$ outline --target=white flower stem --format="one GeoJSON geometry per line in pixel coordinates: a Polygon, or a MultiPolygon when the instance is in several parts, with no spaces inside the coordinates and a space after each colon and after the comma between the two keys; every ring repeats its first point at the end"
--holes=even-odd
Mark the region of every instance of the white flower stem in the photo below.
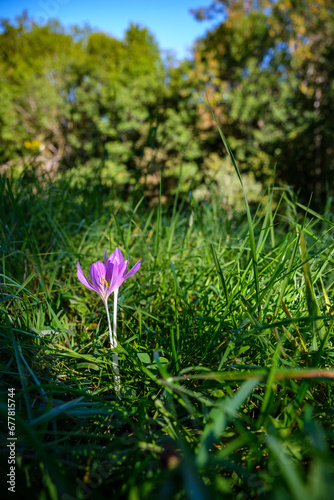
{"type": "Polygon", "coordinates": [[[117,345],[117,309],[118,291],[118,287],[114,292],[114,307],[113,320],[113,324],[114,340],[115,348],[117,345]]]}
{"type": "Polygon", "coordinates": [[[115,385],[115,389],[118,396],[120,397],[121,386],[120,383],[120,378],[118,364],[118,356],[116,352],[112,352],[112,363],[115,376],[114,375],[115,385]]]}
{"type": "MultiPolygon", "coordinates": [[[[118,291],[118,287],[114,292],[114,302],[113,323],[113,335],[114,347],[118,346],[117,345],[117,307],[118,291]]],[[[118,365],[118,357],[117,353],[112,353],[113,359],[113,365],[115,374],[116,390],[117,394],[120,396],[121,387],[120,383],[120,379],[118,365]]]]}
{"type": "Polygon", "coordinates": [[[103,300],[106,310],[108,322],[109,331],[110,341],[110,346],[112,350],[115,346],[114,347],[113,335],[111,325],[110,317],[107,300],[103,300]]]}
{"type": "MultiPolygon", "coordinates": [[[[113,349],[117,346],[117,325],[116,327],[117,319],[117,304],[118,288],[114,293],[114,305],[113,326],[113,330],[112,332],[110,317],[107,300],[103,301],[106,309],[108,322],[110,341],[110,348],[113,349]]],[[[115,376],[114,378],[116,386],[115,384],[116,393],[120,396],[120,392],[121,388],[118,364],[118,356],[116,352],[112,352],[112,363],[115,376]]]]}

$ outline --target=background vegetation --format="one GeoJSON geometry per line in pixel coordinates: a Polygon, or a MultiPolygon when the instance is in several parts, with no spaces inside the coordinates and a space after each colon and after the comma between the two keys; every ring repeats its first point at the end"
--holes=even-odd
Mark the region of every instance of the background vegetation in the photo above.
{"type": "Polygon", "coordinates": [[[278,182],[292,186],[307,203],[312,194],[316,205],[323,207],[325,199],[333,195],[333,132],[334,16],[332,0],[278,0],[235,1],[217,0],[209,7],[193,13],[200,19],[209,16],[217,21],[217,27],[195,43],[192,59],[180,62],[162,56],[155,41],[147,28],[130,25],[122,41],[105,33],[76,28],[66,29],[54,20],[43,26],[38,26],[24,14],[15,24],[3,19],[0,37],[0,162],[11,169],[33,157],[49,172],[68,171],[74,180],[81,176],[100,177],[100,181],[127,191],[138,181],[143,185],[147,196],[157,197],[160,168],[165,169],[164,195],[175,193],[181,165],[183,170],[181,191],[193,190],[201,200],[208,196],[207,185],[214,181],[220,190],[225,190],[222,175],[227,167],[223,159],[219,136],[208,105],[208,98],[237,157],[255,199],[262,187],[256,183],[270,180],[275,167],[278,182]]]}
{"type": "Polygon", "coordinates": [[[1,184],[1,245],[2,253],[0,342],[1,346],[1,413],[4,429],[0,458],[2,486],[6,490],[8,450],[6,446],[7,388],[15,387],[16,417],[16,496],[57,500],[121,498],[138,499],[236,499],[259,498],[305,500],[328,500],[334,493],[333,426],[333,264],[334,246],[332,213],[323,216],[297,205],[292,194],[283,191],[278,213],[269,191],[267,204],[248,217],[223,210],[220,197],[199,205],[187,195],[176,198],[172,213],[159,202],[157,207],[145,208],[140,185],[133,191],[134,198],[120,203],[116,192],[99,190],[95,183],[80,189],[65,181],[38,183],[32,173],[1,184]],[[103,258],[105,246],[110,252],[117,245],[130,256],[130,265],[142,259],[140,271],[120,288],[118,326],[121,398],[116,393],[106,314],[100,296],[82,286],[75,274],[78,259],[86,273],[93,262],[103,258]]]}

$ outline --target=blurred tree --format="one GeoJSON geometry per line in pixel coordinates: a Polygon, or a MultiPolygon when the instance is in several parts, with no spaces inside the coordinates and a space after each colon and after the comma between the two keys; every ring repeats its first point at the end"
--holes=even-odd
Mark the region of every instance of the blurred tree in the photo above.
{"type": "Polygon", "coordinates": [[[150,196],[156,192],[160,177],[160,169],[164,168],[166,177],[165,190],[170,193],[177,184],[181,165],[183,161],[183,189],[187,189],[186,181],[199,179],[199,149],[194,136],[196,131],[193,122],[197,120],[196,103],[192,101],[192,94],[186,74],[187,65],[164,67],[157,43],[146,28],[131,23],[122,41],[102,32],[94,32],[88,28],[81,30],[74,28],[67,32],[57,21],[51,21],[45,26],[37,26],[24,14],[13,25],[3,19],[0,40],[1,95],[0,126],[1,147],[0,158],[2,163],[16,164],[19,157],[33,156],[47,168],[54,171],[60,165],[62,170],[72,169],[72,179],[82,175],[87,179],[127,186],[139,181],[150,196]]]}
{"type": "Polygon", "coordinates": [[[1,25],[0,44],[0,62],[1,78],[0,83],[1,89],[0,96],[0,155],[2,162],[18,156],[24,156],[28,151],[35,153],[50,149],[53,155],[56,150],[59,157],[64,153],[64,143],[61,131],[61,118],[65,111],[67,103],[62,92],[62,72],[65,60],[72,56],[74,60],[76,46],[73,42],[71,36],[65,34],[61,26],[54,21],[45,26],[36,30],[25,14],[17,20],[17,26],[10,25],[8,21],[3,20],[1,25]]]}
{"type": "Polygon", "coordinates": [[[333,119],[334,25],[333,4],[328,0],[217,0],[206,9],[198,9],[197,18],[210,16],[218,21],[217,26],[196,42],[193,60],[177,62],[167,57],[163,63],[157,42],[146,28],[131,23],[122,41],[106,33],[93,31],[89,27],[66,30],[55,19],[40,27],[24,14],[13,23],[2,19],[0,33],[0,161],[10,167],[33,157],[50,172],[70,170],[73,179],[81,176],[128,189],[131,184],[141,184],[145,193],[154,197],[158,192],[160,169],[164,170],[164,188],[167,194],[175,191],[181,173],[181,191],[194,190],[201,184],[203,193],[208,193],[208,182],[214,181],[221,190],[224,185],[224,176],[220,175],[220,167],[230,177],[226,162],[218,160],[222,145],[207,102],[208,97],[244,172],[250,171],[248,177],[250,189],[259,194],[258,181],[270,178],[275,162],[279,179],[300,188],[304,199],[308,199],[312,191],[321,202],[327,192],[333,193],[333,119]]]}
{"type": "MultiPolygon", "coordinates": [[[[331,0],[216,0],[208,7],[193,12],[198,19],[217,19],[218,25],[198,42],[196,47],[194,71],[204,83],[204,91],[208,96],[226,132],[242,166],[251,166],[258,178],[263,178],[269,175],[276,161],[278,178],[296,186],[305,200],[313,192],[318,201],[323,201],[326,194],[333,194],[334,151],[333,146],[334,124],[333,94],[334,56],[334,4],[331,0]]],[[[206,128],[216,134],[209,111],[203,103],[206,128]]]]}

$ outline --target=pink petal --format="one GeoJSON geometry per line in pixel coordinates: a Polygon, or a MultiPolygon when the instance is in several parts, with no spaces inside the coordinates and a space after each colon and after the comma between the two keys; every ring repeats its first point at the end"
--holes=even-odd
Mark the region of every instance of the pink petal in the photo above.
{"type": "Polygon", "coordinates": [[[91,281],[94,287],[100,290],[102,281],[105,279],[106,271],[106,266],[100,261],[98,261],[90,266],[90,275],[91,281]]]}
{"type": "Polygon", "coordinates": [[[138,271],[141,265],[141,261],[138,261],[133,267],[126,275],[125,273],[124,280],[127,279],[138,271]]]}
{"type": "Polygon", "coordinates": [[[116,272],[115,270],[112,282],[110,285],[110,289],[113,291],[118,288],[120,287],[124,280],[123,276],[126,268],[127,268],[127,261],[124,262],[119,264],[114,264],[117,268],[116,272]]]}
{"type": "Polygon", "coordinates": [[[106,264],[106,272],[105,279],[108,281],[106,282],[111,282],[113,274],[114,274],[114,263],[108,260],[106,264]]]}
{"type": "Polygon", "coordinates": [[[121,252],[117,246],[114,253],[115,259],[116,260],[118,264],[122,263],[124,260],[123,256],[121,252]]]}
{"type": "Polygon", "coordinates": [[[114,291],[116,282],[118,281],[120,274],[121,276],[121,271],[123,267],[123,265],[118,263],[115,261],[113,265],[113,273],[111,281],[110,280],[109,290],[114,291]]]}
{"type": "Polygon", "coordinates": [[[96,291],[95,289],[88,280],[84,274],[78,261],[77,266],[77,276],[81,283],[88,288],[94,291],[96,291]]]}

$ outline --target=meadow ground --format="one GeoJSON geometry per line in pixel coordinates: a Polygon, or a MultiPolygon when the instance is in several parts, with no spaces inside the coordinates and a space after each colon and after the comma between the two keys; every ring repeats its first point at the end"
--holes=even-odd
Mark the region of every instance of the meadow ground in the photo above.
{"type": "Polygon", "coordinates": [[[2,179],[0,195],[1,217],[1,414],[4,422],[1,453],[1,489],[13,498],[59,499],[195,499],[265,499],[322,500],[334,498],[333,457],[333,305],[334,259],[333,218],[328,206],[324,215],[301,206],[289,191],[268,191],[259,207],[238,213],[225,209],[219,196],[213,195],[210,201],[198,204],[190,195],[176,195],[171,206],[148,206],[137,190],[123,202],[118,193],[99,184],[75,184],[62,180],[37,182],[30,168],[14,179],[2,179]],[[78,260],[86,274],[92,263],[103,259],[105,248],[111,253],[117,246],[130,257],[130,267],[141,258],[141,269],[120,287],[118,305],[118,353],[121,390],[117,396],[105,309],[99,295],[83,286],[75,275],[78,260]],[[8,491],[9,452],[7,437],[15,425],[15,495],[8,491]],[[14,399],[15,407],[6,404],[14,399]]]}

